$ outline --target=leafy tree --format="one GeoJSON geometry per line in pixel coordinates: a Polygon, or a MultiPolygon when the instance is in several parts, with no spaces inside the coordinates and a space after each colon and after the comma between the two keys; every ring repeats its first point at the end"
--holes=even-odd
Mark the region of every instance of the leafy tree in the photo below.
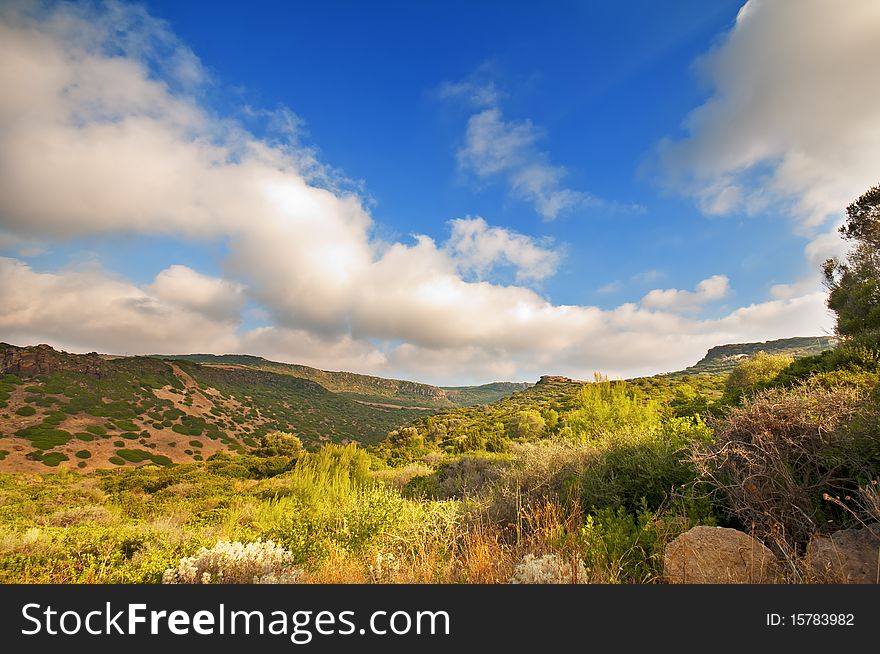
{"type": "Polygon", "coordinates": [[[782,355],[771,355],[760,350],[755,356],[744,360],[731,372],[726,383],[724,394],[724,400],[731,403],[737,403],[746,395],[766,387],[784,370],[788,368],[793,362],[793,358],[782,355]]]}
{"type": "Polygon", "coordinates": [[[524,439],[535,438],[541,435],[545,427],[545,421],[538,411],[530,410],[525,410],[519,412],[513,416],[507,426],[508,435],[512,438],[520,438],[524,439]]]}
{"type": "Polygon", "coordinates": [[[287,432],[276,431],[265,435],[261,438],[259,447],[254,450],[254,455],[267,457],[274,456],[297,456],[302,452],[303,448],[301,440],[296,436],[287,432]]]}
{"type": "Polygon", "coordinates": [[[676,388],[674,397],[670,402],[675,416],[685,417],[704,414],[709,410],[711,402],[707,396],[700,392],[688,383],[682,383],[676,388]]]}
{"type": "Polygon", "coordinates": [[[826,286],[829,290],[828,307],[837,314],[837,332],[843,336],[853,336],[868,331],[880,329],[880,186],[875,186],[847,207],[847,219],[839,230],[844,238],[855,243],[847,255],[845,263],[835,259],[828,259],[823,265],[826,286]]]}

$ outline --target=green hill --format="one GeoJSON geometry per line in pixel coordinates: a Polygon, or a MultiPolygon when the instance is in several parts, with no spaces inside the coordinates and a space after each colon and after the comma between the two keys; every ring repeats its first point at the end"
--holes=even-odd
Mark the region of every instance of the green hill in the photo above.
{"type": "MultiPolygon", "coordinates": [[[[535,434],[556,435],[566,428],[564,416],[579,404],[579,392],[588,382],[553,376],[544,376],[537,384],[491,403],[476,406],[452,408],[420,417],[410,425],[390,433],[388,439],[375,446],[375,451],[384,458],[395,463],[419,460],[426,452],[437,451],[455,455],[467,452],[501,452],[514,440],[530,440],[535,434]]],[[[761,351],[774,354],[783,354],[796,358],[813,355],[832,348],[837,339],[827,337],[783,339],[757,343],[731,344],[713,347],[698,363],[682,371],[626,380],[627,392],[644,403],[654,401],[669,415],[687,415],[706,412],[710,405],[721,400],[728,373],[742,360],[761,351]]]]}
{"type": "Polygon", "coordinates": [[[498,382],[477,386],[455,387],[440,387],[416,382],[384,378],[348,372],[330,372],[302,365],[273,362],[260,357],[245,355],[226,355],[191,354],[187,355],[156,355],[160,358],[172,360],[183,360],[210,366],[235,366],[281,374],[316,382],[326,389],[358,400],[377,404],[390,403],[402,406],[429,408],[444,408],[489,403],[528,387],[530,383],[498,382]]]}
{"type": "Polygon", "coordinates": [[[493,400],[521,385],[503,384],[443,390],[429,385],[272,362],[258,357],[235,355],[189,355],[178,357],[116,357],[94,353],[79,355],[57,351],[47,345],[20,347],[0,343],[0,470],[43,470],[63,463],[85,470],[147,462],[163,464],[198,461],[220,450],[244,450],[253,446],[264,433],[279,430],[295,433],[309,448],[328,442],[375,442],[428,412],[462,403],[493,400]]]}
{"type": "Polygon", "coordinates": [[[711,348],[703,358],[693,366],[689,367],[684,370],[668,374],[677,375],[711,374],[730,371],[743,359],[763,351],[769,354],[784,355],[796,358],[814,355],[833,348],[837,344],[838,338],[827,336],[797,337],[760,342],[722,345],[711,348]]]}

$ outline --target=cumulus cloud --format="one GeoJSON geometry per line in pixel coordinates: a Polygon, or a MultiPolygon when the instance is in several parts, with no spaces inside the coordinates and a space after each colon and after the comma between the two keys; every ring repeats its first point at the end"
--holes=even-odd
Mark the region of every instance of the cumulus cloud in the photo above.
{"type": "Polygon", "coordinates": [[[679,311],[693,311],[698,309],[706,303],[724,298],[729,293],[729,279],[724,275],[715,275],[699,282],[694,291],[671,289],[654,289],[644,296],[641,301],[641,305],[650,309],[655,309],[679,311]]]}
{"type": "MultiPolygon", "coordinates": [[[[450,238],[444,243],[419,234],[410,242],[381,243],[372,238],[373,220],[360,195],[341,188],[336,175],[318,163],[314,151],[282,138],[258,138],[234,121],[214,115],[198,101],[204,74],[194,55],[141,9],[112,4],[96,12],[91,6],[59,5],[46,12],[17,4],[0,9],[0,231],[21,243],[43,243],[71,237],[128,234],[187,239],[190,244],[224,242],[223,277],[210,277],[180,264],[164,269],[149,284],[136,284],[97,268],[35,270],[15,257],[0,260],[0,328],[5,339],[24,344],[45,341],[77,351],[100,350],[121,353],[184,351],[245,352],[325,367],[451,383],[486,381],[496,378],[533,379],[545,372],[587,377],[593,369],[623,376],[684,366],[718,343],[814,333],[829,324],[821,294],[806,294],[747,307],[719,320],[704,321],[678,313],[690,303],[673,300],[664,307],[626,304],[611,310],[553,303],[521,282],[546,280],[559,264],[552,244],[471,218],[452,221],[450,238]],[[265,312],[268,325],[245,330],[240,317],[245,298],[265,312]],[[484,279],[495,267],[513,268],[519,284],[504,285],[484,279]]],[[[482,154],[477,161],[512,180],[525,171],[548,178],[528,192],[550,215],[566,206],[560,179],[537,153],[535,126],[490,114],[481,123],[501,130],[501,150],[482,154]]],[[[717,283],[690,293],[703,298],[719,293],[717,283]]]]}
{"type": "Polygon", "coordinates": [[[445,247],[464,272],[474,272],[480,277],[496,266],[507,264],[515,268],[517,281],[540,280],[554,274],[558,265],[559,251],[548,241],[546,247],[541,245],[533,238],[513,232],[505,228],[489,226],[482,217],[456,219],[451,221],[451,235],[445,247]]]}
{"type": "Polygon", "coordinates": [[[166,352],[171,348],[177,351],[233,351],[237,345],[234,324],[150,294],[150,287],[143,288],[98,269],[65,270],[52,273],[36,272],[23,262],[8,258],[0,258],[0,330],[8,340],[22,344],[49,343],[77,351],[90,350],[135,354],[166,352]]]}
{"type": "Polygon", "coordinates": [[[830,0],[750,0],[741,8],[733,28],[719,44],[700,61],[698,69],[712,91],[708,100],[690,113],[684,123],[685,137],[662,142],[658,154],[671,185],[693,195],[706,214],[722,214],[734,211],[756,212],[783,209],[806,231],[821,225],[829,216],[839,216],[846,205],[878,181],[877,153],[880,148],[880,86],[876,82],[876,62],[880,60],[880,4],[873,0],[851,0],[843,4],[830,0]]]}
{"type": "Polygon", "coordinates": [[[234,322],[240,319],[241,311],[244,305],[244,288],[241,284],[201,274],[184,265],[173,265],[157,274],[155,281],[145,290],[157,299],[180,308],[200,313],[209,318],[220,321],[234,322]]]}
{"type": "MultiPolygon", "coordinates": [[[[534,379],[543,374],[560,374],[587,379],[595,369],[616,376],[629,376],[679,368],[698,359],[712,345],[812,334],[829,329],[830,323],[822,292],[748,306],[717,320],[696,320],[669,312],[647,310],[631,303],[606,311],[591,307],[553,305],[527,289],[507,287],[498,295],[490,284],[479,282],[477,295],[450,270],[438,278],[428,274],[415,281],[414,291],[403,299],[414,304],[405,319],[392,308],[401,298],[387,297],[373,285],[363,286],[363,305],[356,313],[361,324],[339,336],[275,324],[243,331],[237,320],[222,321],[206,315],[202,307],[189,307],[160,296],[158,279],[141,287],[99,269],[38,272],[16,259],[0,258],[0,332],[5,340],[22,344],[46,342],[75,351],[99,350],[114,353],[242,352],[319,367],[416,379],[439,384],[483,382],[494,379],[534,379]],[[388,345],[381,347],[368,334],[384,333],[388,345]]],[[[443,255],[429,239],[412,246],[397,246],[396,256],[416,259],[443,255]]],[[[222,285],[223,280],[201,277],[208,288],[222,285]]],[[[394,257],[388,260],[388,274],[399,274],[394,257]]]]}

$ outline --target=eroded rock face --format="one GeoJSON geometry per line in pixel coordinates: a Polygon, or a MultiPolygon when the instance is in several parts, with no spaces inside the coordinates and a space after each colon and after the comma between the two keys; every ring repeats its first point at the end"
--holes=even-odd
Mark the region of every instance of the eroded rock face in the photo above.
{"type": "Polygon", "coordinates": [[[807,563],[818,581],[830,583],[880,583],[880,523],[875,523],[864,528],[838,531],[829,536],[816,536],[811,539],[807,551],[807,563]]]}
{"type": "Polygon", "coordinates": [[[94,353],[83,355],[71,355],[54,349],[50,346],[44,344],[28,347],[17,347],[0,342],[0,374],[12,373],[26,378],[47,375],[60,370],[77,372],[101,378],[103,369],[103,360],[98,354],[94,353]]]}
{"type": "Polygon", "coordinates": [[[670,583],[716,583],[725,584],[748,583],[773,583],[780,575],[781,567],[775,555],[759,541],[738,530],[726,528],[699,526],[691,529],[669,543],[666,549],[664,560],[664,579],[670,583]]]}

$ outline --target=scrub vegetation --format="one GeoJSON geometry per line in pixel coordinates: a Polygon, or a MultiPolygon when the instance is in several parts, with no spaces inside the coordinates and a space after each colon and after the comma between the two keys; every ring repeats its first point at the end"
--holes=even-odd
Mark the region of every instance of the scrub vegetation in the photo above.
{"type": "Polygon", "coordinates": [[[369,417],[375,408],[308,380],[227,360],[221,365],[154,359],[88,360],[102,374],[69,368],[33,375],[7,373],[0,383],[5,421],[20,421],[12,438],[5,434],[0,462],[39,466],[0,474],[0,582],[265,583],[355,582],[360,583],[650,583],[660,581],[666,543],[695,525],[733,526],[757,537],[785,563],[782,582],[812,581],[802,560],[811,537],[880,521],[880,260],[880,190],[873,189],[849,208],[843,234],[857,243],[847,262],[829,261],[824,268],[839,329],[835,340],[797,339],[774,352],[772,343],[732,345],[700,370],[622,381],[597,376],[589,382],[547,376],[534,385],[486,404],[437,410],[387,409],[396,424],[369,417]],[[160,433],[174,439],[159,450],[160,433]],[[101,466],[80,471],[102,456],[101,466]]]}

